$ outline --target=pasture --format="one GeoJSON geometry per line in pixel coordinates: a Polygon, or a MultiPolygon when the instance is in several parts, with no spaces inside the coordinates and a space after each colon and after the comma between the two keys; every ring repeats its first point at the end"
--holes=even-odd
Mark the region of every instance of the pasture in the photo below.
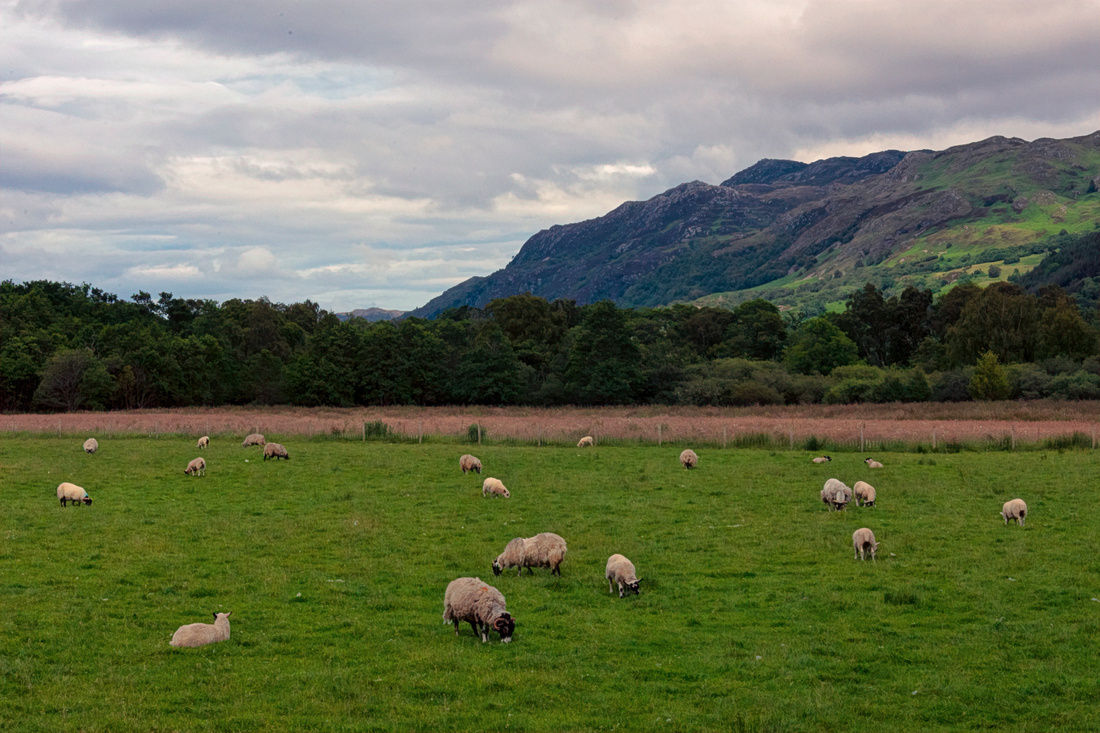
{"type": "Polygon", "coordinates": [[[269,435],[289,448],[290,461],[262,462],[260,448],[241,449],[240,440],[214,436],[203,479],[182,474],[196,450],[193,437],[102,438],[97,455],[81,453],[81,439],[23,436],[0,439],[0,728],[7,731],[510,730],[1095,730],[1100,728],[1100,466],[1094,452],[876,453],[886,468],[869,470],[859,453],[833,453],[833,463],[812,465],[808,452],[699,448],[699,468],[688,473],[676,461],[684,445],[578,448],[368,442],[269,435]],[[504,592],[517,625],[513,644],[481,643],[466,624],[458,637],[441,621],[443,590],[451,579],[477,575],[504,592]],[[561,579],[544,570],[494,577],[489,564],[511,538],[555,531],[569,542],[561,579]],[[878,490],[878,508],[828,512],[817,494],[828,477],[870,481],[878,490]],[[167,642],[179,624],[211,621],[218,610],[232,610],[232,639],[197,649],[173,649],[167,642]],[[618,599],[602,577],[606,558],[615,551],[632,558],[642,578],[641,595],[618,599]],[[870,526],[880,543],[878,562],[853,560],[852,531],[870,526]],[[61,480],[84,486],[94,505],[60,508],[54,491],[61,480]],[[1027,527],[1005,526],[999,514],[1003,502],[1018,495],[1029,503],[1027,527]],[[481,480],[501,477],[513,497],[482,499],[481,480]],[[457,467],[464,451],[480,456],[486,472],[464,476],[457,467]]]}

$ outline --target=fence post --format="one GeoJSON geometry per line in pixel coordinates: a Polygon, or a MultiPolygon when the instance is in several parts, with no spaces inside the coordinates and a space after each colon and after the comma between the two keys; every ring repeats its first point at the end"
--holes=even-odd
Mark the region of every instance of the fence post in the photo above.
{"type": "Polygon", "coordinates": [[[476,424],[478,441],[478,445],[481,445],[481,428],[479,420],[476,424]]]}
{"type": "Polygon", "coordinates": [[[794,450],[794,441],[793,428],[791,428],[790,431],[789,435],[790,441],[790,449],[794,450]]]}
{"type": "Polygon", "coordinates": [[[662,445],[662,433],[661,424],[657,424],[658,443],[658,447],[662,445]]]}
{"type": "Polygon", "coordinates": [[[723,448],[727,448],[727,430],[726,426],[723,426],[723,448]]]}
{"type": "Polygon", "coordinates": [[[423,429],[422,428],[422,421],[418,421],[418,443],[422,444],[423,429]]]}
{"type": "Polygon", "coordinates": [[[1014,452],[1016,448],[1016,437],[1014,424],[1011,428],[1011,448],[1014,452]]]}
{"type": "Polygon", "coordinates": [[[865,453],[864,444],[864,423],[861,422],[860,427],[860,453],[865,453]]]}
{"type": "Polygon", "coordinates": [[[366,422],[362,422],[362,441],[365,442],[366,432],[366,422]]]}
{"type": "Polygon", "coordinates": [[[932,449],[934,453],[937,447],[937,440],[936,429],[934,428],[932,432],[932,449]]]}
{"type": "Polygon", "coordinates": [[[542,427],[540,423],[537,428],[537,446],[541,448],[542,427]]]}

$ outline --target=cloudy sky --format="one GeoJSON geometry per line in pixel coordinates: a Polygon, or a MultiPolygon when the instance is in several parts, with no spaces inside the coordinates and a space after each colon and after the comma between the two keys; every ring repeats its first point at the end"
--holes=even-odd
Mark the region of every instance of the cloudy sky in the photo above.
{"type": "Polygon", "coordinates": [[[140,290],[192,298],[267,297],[288,303],[310,298],[331,311],[365,307],[411,309],[469,277],[503,268],[527,238],[544,227],[599,216],[626,200],[645,199],[686,180],[717,183],[764,157],[810,160],[889,149],[940,149],[997,135],[1032,138],[1082,136],[1100,127],[1100,0],[678,0],[674,2],[611,0],[232,0],[0,0],[0,279],[85,281],[126,298],[140,290]]]}

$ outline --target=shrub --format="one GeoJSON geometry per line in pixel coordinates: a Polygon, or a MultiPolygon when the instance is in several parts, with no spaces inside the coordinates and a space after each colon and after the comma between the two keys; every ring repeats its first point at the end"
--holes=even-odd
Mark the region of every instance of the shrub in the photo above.
{"type": "Polygon", "coordinates": [[[1008,376],[1010,391],[1010,397],[1016,399],[1040,399],[1050,396],[1050,375],[1033,363],[1011,365],[1008,369],[1008,376]]]}
{"type": "Polygon", "coordinates": [[[730,404],[738,406],[767,405],[783,404],[783,397],[777,390],[769,386],[753,382],[744,382],[734,386],[729,395],[730,404]]]}
{"type": "Polygon", "coordinates": [[[998,361],[997,355],[991,351],[986,351],[979,358],[974,368],[968,389],[972,399],[987,401],[1008,399],[1009,394],[1009,385],[1006,370],[998,361]]]}
{"type": "Polygon", "coordinates": [[[1070,375],[1059,375],[1051,378],[1050,385],[1050,396],[1057,399],[1078,400],[1091,400],[1100,399],[1100,376],[1080,370],[1070,375]]]}
{"type": "Polygon", "coordinates": [[[958,369],[935,373],[929,379],[931,390],[931,400],[937,402],[958,402],[970,400],[969,388],[970,378],[966,369],[958,369]]]}
{"type": "Polygon", "coordinates": [[[486,428],[481,427],[477,424],[472,424],[468,426],[467,433],[467,442],[473,443],[475,444],[485,440],[488,432],[486,428]]]}
{"type": "Polygon", "coordinates": [[[834,384],[825,394],[823,400],[824,404],[848,404],[868,402],[874,402],[876,392],[879,382],[859,379],[847,379],[834,384]]]}
{"type": "Polygon", "coordinates": [[[368,439],[383,439],[392,436],[392,431],[389,425],[381,421],[370,422],[364,423],[364,437],[368,439]]]}

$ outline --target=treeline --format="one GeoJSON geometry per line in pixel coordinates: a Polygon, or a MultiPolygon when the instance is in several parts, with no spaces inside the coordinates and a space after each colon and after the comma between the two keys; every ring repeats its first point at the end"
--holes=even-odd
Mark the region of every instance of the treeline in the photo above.
{"type": "Polygon", "coordinates": [[[38,411],[267,404],[318,406],[479,404],[576,405],[644,404],[729,405],[1034,398],[1100,399],[1100,351],[1095,310],[1083,314],[1076,300],[1055,285],[1028,292],[1020,284],[960,285],[934,301],[931,291],[909,288],[889,297],[871,284],[849,295],[844,311],[806,319],[758,299],[729,310],[682,305],[649,309],[623,309],[608,301],[582,306],[566,300],[548,301],[528,294],[494,300],[485,308],[455,308],[430,321],[411,318],[396,322],[342,321],[310,301],[287,305],[260,300],[189,300],[140,292],[127,301],[85,284],[0,282],[0,411],[38,411]]]}

